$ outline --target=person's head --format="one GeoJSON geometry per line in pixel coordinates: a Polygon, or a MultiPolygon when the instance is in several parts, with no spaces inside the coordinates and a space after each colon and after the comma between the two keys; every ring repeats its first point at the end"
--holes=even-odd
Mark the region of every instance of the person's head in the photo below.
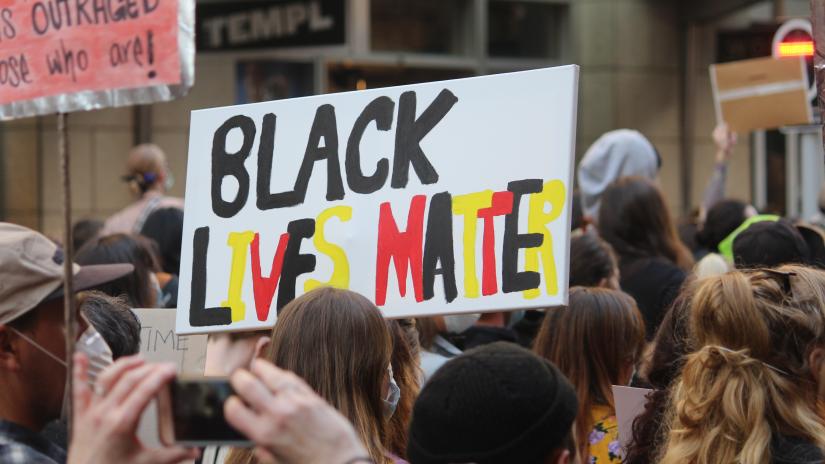
{"type": "Polygon", "coordinates": [[[584,215],[594,221],[599,220],[600,202],[607,187],[619,178],[629,176],[641,176],[653,181],[657,176],[661,161],[657,151],[645,136],[634,130],[620,129],[605,133],[590,146],[579,164],[577,173],[578,185],[581,192],[582,207],[584,215]]]}
{"type": "Polygon", "coordinates": [[[473,349],[448,361],[427,382],[415,403],[409,435],[408,458],[411,464],[440,464],[473,462],[481,464],[508,463],[536,464],[574,462],[575,456],[571,430],[578,408],[575,391],[561,372],[549,362],[518,346],[504,342],[497,342],[473,349]]]}
{"type": "Polygon", "coordinates": [[[419,393],[421,373],[420,366],[420,349],[416,327],[414,319],[399,319],[387,321],[393,342],[393,348],[391,360],[394,378],[400,390],[400,398],[388,423],[385,444],[386,448],[394,454],[402,458],[406,457],[407,438],[408,428],[414,402],[419,393]]]}
{"type": "Polygon", "coordinates": [[[645,328],[643,319],[632,297],[619,291],[599,288],[575,287],[570,292],[567,307],[548,308],[534,344],[534,351],[554,364],[573,384],[579,400],[579,408],[575,435],[581,452],[586,453],[589,443],[587,438],[592,429],[592,408],[597,405],[605,405],[615,410],[611,389],[611,385],[628,385],[645,344],[645,328]]]}
{"type": "Polygon", "coordinates": [[[236,369],[249,367],[254,359],[264,353],[270,341],[272,329],[266,329],[253,331],[212,333],[208,337],[204,375],[218,377],[231,375],[236,369]]]}
{"type": "Polygon", "coordinates": [[[680,240],[661,191],[651,180],[640,177],[624,177],[611,184],[605,191],[602,200],[599,216],[598,230],[603,239],[610,243],[621,259],[627,256],[661,257],[666,259],[685,270],[689,269],[693,261],[689,251],[680,240]]]}
{"type": "Polygon", "coordinates": [[[729,271],[731,267],[724,257],[716,253],[709,253],[697,262],[694,268],[694,275],[700,279],[723,274],[729,271]]]}
{"type": "Polygon", "coordinates": [[[808,264],[810,253],[807,243],[797,229],[787,220],[781,219],[777,221],[763,221],[752,224],[736,236],[733,242],[733,250],[734,264],[737,269],[746,269],[764,267],[774,267],[784,264],[808,264]]]}
{"type": "Polygon", "coordinates": [[[752,206],[742,201],[733,199],[726,199],[718,202],[709,209],[702,225],[696,237],[697,242],[711,252],[715,253],[719,252],[719,244],[743,223],[747,219],[755,215],[756,211],[752,206]]]}
{"type": "Polygon", "coordinates": [[[76,262],[82,265],[122,263],[131,263],[134,267],[136,272],[100,286],[95,289],[111,296],[123,296],[130,307],[143,308],[156,307],[157,297],[157,287],[155,278],[153,274],[155,262],[149,249],[135,237],[125,234],[116,234],[94,239],[77,252],[76,262]]]}
{"type": "Polygon", "coordinates": [[[140,196],[150,190],[166,191],[171,185],[172,178],[167,163],[166,157],[162,149],[154,144],[141,144],[136,146],[129,152],[126,164],[127,173],[122,179],[129,183],[130,188],[136,195],[140,196]]]}
{"type": "MultiPolygon", "coordinates": [[[[300,296],[282,308],[272,334],[270,345],[264,356],[278,367],[291,371],[304,379],[317,393],[349,419],[376,463],[386,463],[385,450],[382,441],[385,435],[386,413],[384,403],[389,387],[392,340],[390,333],[379,309],[362,295],[351,291],[322,287],[300,296]]],[[[252,453],[235,452],[232,462],[245,462],[240,456],[252,453]]]]}
{"type": "MultiPolygon", "coordinates": [[[[0,418],[37,430],[60,415],[66,374],[65,331],[63,305],[63,252],[52,241],[37,232],[14,224],[0,223],[0,418]]],[[[132,265],[74,267],[74,288],[80,291],[121,276],[131,271],[132,265]]],[[[78,336],[85,328],[78,316],[78,325],[75,329],[78,336]]]]}
{"type": "Polygon", "coordinates": [[[595,234],[587,233],[571,239],[570,248],[570,267],[569,286],[605,287],[606,288],[619,289],[619,271],[616,257],[611,246],[595,234]]]}
{"type": "Polygon", "coordinates": [[[73,241],[73,249],[78,250],[88,242],[98,236],[104,225],[102,221],[94,219],[85,219],[79,221],[74,224],[72,229],[73,241]]]}
{"type": "Polygon", "coordinates": [[[821,269],[825,269],[825,231],[821,227],[803,222],[797,222],[794,228],[798,231],[805,241],[809,251],[808,264],[821,269]]]}
{"type": "Polygon", "coordinates": [[[419,337],[419,345],[422,350],[431,350],[434,344],[435,339],[439,334],[439,328],[436,320],[432,317],[420,317],[416,319],[416,327],[419,337]]]}
{"type": "Polygon", "coordinates": [[[157,244],[161,266],[163,271],[171,274],[178,275],[180,270],[180,255],[182,244],[183,222],[183,211],[177,208],[160,208],[149,214],[139,234],[151,239],[157,244]]]}
{"type": "Polygon", "coordinates": [[[771,440],[775,433],[797,437],[825,448],[825,428],[816,408],[825,397],[822,393],[825,377],[825,272],[801,266],[783,266],[775,270],[737,271],[696,282],[689,311],[689,336],[695,351],[686,357],[680,377],[671,390],[668,436],[661,463],[770,462],[771,440]]]}
{"type": "Polygon", "coordinates": [[[98,291],[90,291],[79,294],[79,304],[81,313],[102,337],[110,349],[114,360],[124,356],[137,354],[140,350],[140,335],[141,325],[139,320],[123,299],[110,296],[98,291]]]}

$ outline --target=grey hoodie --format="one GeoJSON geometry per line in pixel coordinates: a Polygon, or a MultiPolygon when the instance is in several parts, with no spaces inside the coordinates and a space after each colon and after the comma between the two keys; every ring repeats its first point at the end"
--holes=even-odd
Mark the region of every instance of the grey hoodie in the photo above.
{"type": "Polygon", "coordinates": [[[630,176],[642,176],[655,181],[658,170],[658,156],[652,144],[638,131],[627,129],[620,129],[605,133],[594,142],[587,151],[579,164],[577,173],[578,183],[581,194],[583,213],[592,219],[597,221],[601,195],[610,184],[621,177],[630,176]]]}

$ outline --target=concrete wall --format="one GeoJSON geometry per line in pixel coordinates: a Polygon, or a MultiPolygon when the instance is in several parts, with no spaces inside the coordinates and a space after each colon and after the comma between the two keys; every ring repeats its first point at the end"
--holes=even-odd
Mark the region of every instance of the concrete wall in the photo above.
{"type": "Polygon", "coordinates": [[[619,128],[637,129],[647,136],[663,157],[661,185],[671,207],[678,211],[680,200],[681,177],[679,171],[680,136],[679,113],[679,34],[675,3],[671,1],[625,0],[576,0],[572,5],[572,30],[576,60],[581,66],[579,119],[578,124],[577,152],[581,156],[595,139],[606,131],[619,128]]]}
{"type": "MultiPolygon", "coordinates": [[[[572,37],[575,48],[574,61],[582,65],[577,150],[580,156],[601,133],[616,128],[634,128],[647,135],[663,156],[663,166],[660,175],[661,185],[674,214],[680,214],[682,206],[681,191],[686,179],[680,165],[682,135],[689,137],[694,150],[689,155],[692,177],[689,187],[688,210],[698,207],[714,166],[715,150],[711,134],[716,123],[708,67],[715,59],[717,31],[722,28],[744,28],[755,22],[773,22],[775,12],[773,2],[765,1],[698,27],[693,39],[697,53],[691,73],[695,80],[694,109],[691,134],[682,134],[681,119],[683,73],[685,69],[682,54],[683,40],[679,14],[679,1],[663,0],[577,0],[572,3],[572,37]]],[[[752,201],[751,139],[749,134],[742,134],[731,158],[726,196],[752,201]]],[[[788,17],[806,15],[809,7],[807,0],[785,0],[782,13],[788,17]]]]}

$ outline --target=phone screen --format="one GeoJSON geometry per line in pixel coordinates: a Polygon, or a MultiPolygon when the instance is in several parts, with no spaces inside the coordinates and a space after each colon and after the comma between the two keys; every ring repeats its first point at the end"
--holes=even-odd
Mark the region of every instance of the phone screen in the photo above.
{"type": "Polygon", "coordinates": [[[227,379],[201,379],[193,380],[177,379],[170,384],[169,396],[174,433],[174,442],[195,445],[226,444],[234,444],[238,446],[245,444],[249,444],[249,440],[227,423],[224,417],[223,409],[225,401],[234,393],[227,379]]]}

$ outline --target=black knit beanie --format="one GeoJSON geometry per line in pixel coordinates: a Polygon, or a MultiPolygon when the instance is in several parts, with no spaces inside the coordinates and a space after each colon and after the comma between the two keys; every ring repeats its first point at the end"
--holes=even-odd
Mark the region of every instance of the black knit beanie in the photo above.
{"type": "Polygon", "coordinates": [[[414,406],[408,441],[408,457],[411,464],[472,463],[484,464],[507,463],[541,463],[569,436],[578,408],[577,398],[571,385],[554,365],[525,349],[510,343],[498,342],[471,350],[449,361],[434,374],[422,390],[414,406]]]}

